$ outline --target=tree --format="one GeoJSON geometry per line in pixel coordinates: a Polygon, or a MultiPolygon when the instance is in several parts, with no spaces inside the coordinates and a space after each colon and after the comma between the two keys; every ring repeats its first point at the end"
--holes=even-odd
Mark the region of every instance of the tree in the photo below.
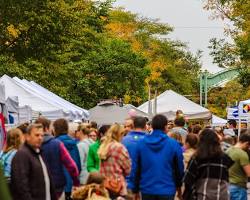
{"type": "Polygon", "coordinates": [[[159,21],[146,18],[138,17],[138,15],[126,12],[122,9],[114,10],[110,13],[110,23],[107,24],[106,27],[110,34],[130,42],[135,52],[141,53],[147,58],[148,62],[147,68],[150,70],[150,74],[146,79],[146,85],[150,87],[153,94],[156,89],[158,93],[165,91],[167,89],[172,89],[182,93],[193,93],[197,92],[197,78],[200,67],[199,60],[199,56],[194,56],[184,48],[187,48],[182,42],[166,39],[166,36],[173,30],[169,25],[160,23],[159,21]]]}
{"type": "Polygon", "coordinates": [[[237,105],[237,102],[246,98],[245,94],[245,90],[242,86],[241,84],[240,84],[236,81],[232,81],[228,83],[222,88],[215,88],[213,89],[209,92],[208,105],[209,110],[215,114],[223,117],[226,118],[226,108],[229,106],[233,106],[237,105]]]}
{"type": "MultiPolygon", "coordinates": [[[[250,60],[250,17],[249,13],[250,7],[250,1],[248,0],[207,0],[206,3],[205,8],[212,11],[214,18],[219,17],[223,19],[229,19],[233,23],[233,27],[227,30],[227,31],[234,40],[234,48],[231,44],[229,49],[233,49],[233,52],[230,52],[240,59],[241,65],[245,67],[249,66],[250,60]]],[[[223,48],[219,47],[220,52],[224,52],[223,56],[226,55],[229,46],[228,43],[225,43],[223,48]]],[[[214,45],[215,40],[212,40],[214,45]]],[[[216,44],[221,44],[220,42],[216,44]]],[[[217,61],[219,60],[215,60],[215,62],[217,61]]]]}
{"type": "Polygon", "coordinates": [[[117,39],[106,34],[104,27],[108,22],[108,12],[111,8],[112,1],[107,1],[100,3],[79,0],[73,1],[65,1],[61,0],[51,1],[33,1],[25,0],[20,3],[14,0],[10,1],[0,1],[0,8],[2,12],[0,14],[1,23],[0,34],[0,63],[2,67],[0,70],[0,74],[6,73],[12,76],[18,76],[29,80],[33,80],[63,97],[79,105],[88,108],[93,107],[101,98],[122,98],[129,93],[132,97],[130,101],[134,102],[143,97],[144,93],[144,81],[147,71],[144,67],[146,60],[140,55],[132,51],[131,47],[127,42],[117,39]]]}
{"type": "Polygon", "coordinates": [[[209,108],[216,113],[221,114],[221,116],[225,116],[225,112],[226,104],[230,105],[234,102],[250,98],[249,92],[250,84],[250,16],[249,12],[250,8],[250,0],[207,0],[206,2],[205,9],[212,11],[214,18],[220,18],[230,20],[230,24],[234,24],[226,29],[226,33],[230,35],[233,39],[233,43],[229,43],[224,40],[220,39],[221,40],[215,39],[211,40],[211,54],[213,57],[215,63],[222,67],[240,67],[240,74],[238,79],[227,84],[225,88],[222,89],[218,92],[213,91],[210,93],[211,99],[211,103],[209,108]]]}
{"type": "Polygon", "coordinates": [[[124,98],[126,103],[141,104],[147,97],[147,85],[150,85],[153,91],[163,92],[167,89],[172,89],[182,93],[195,93],[197,89],[197,76],[200,66],[198,56],[194,56],[188,51],[183,43],[166,39],[166,35],[173,31],[171,27],[156,20],[139,17],[135,14],[119,9],[112,9],[112,0],[102,1],[72,0],[56,0],[38,1],[24,0],[20,2],[16,0],[5,1],[0,0],[0,75],[5,74],[35,81],[53,92],[78,105],[90,108],[98,103],[99,99],[110,98],[124,98]]]}

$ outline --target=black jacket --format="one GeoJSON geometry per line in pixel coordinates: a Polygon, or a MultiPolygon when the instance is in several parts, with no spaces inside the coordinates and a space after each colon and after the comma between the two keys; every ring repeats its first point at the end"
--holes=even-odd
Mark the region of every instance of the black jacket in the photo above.
{"type": "MultiPolygon", "coordinates": [[[[46,196],[45,195],[45,184],[42,166],[39,159],[39,154],[32,147],[25,143],[16,154],[12,160],[11,171],[11,192],[14,200],[45,200],[46,196]]],[[[51,181],[50,182],[50,188],[51,200],[56,199],[55,193],[51,181]]]]}

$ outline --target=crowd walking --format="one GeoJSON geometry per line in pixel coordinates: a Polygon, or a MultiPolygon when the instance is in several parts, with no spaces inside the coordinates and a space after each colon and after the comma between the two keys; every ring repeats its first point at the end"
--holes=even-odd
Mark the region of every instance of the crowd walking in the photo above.
{"type": "Polygon", "coordinates": [[[211,127],[188,123],[181,111],[177,111],[175,121],[170,121],[163,115],[155,115],[150,122],[146,117],[136,116],[129,118],[122,124],[100,124],[83,122],[72,125],[65,119],[58,119],[52,122],[44,117],[40,117],[30,124],[23,124],[8,130],[6,143],[0,154],[0,198],[4,200],[92,200],[141,200],[211,200],[247,200],[247,186],[250,175],[250,130],[242,130],[239,136],[235,129],[235,123],[230,121],[227,128],[223,127],[211,127]]]}

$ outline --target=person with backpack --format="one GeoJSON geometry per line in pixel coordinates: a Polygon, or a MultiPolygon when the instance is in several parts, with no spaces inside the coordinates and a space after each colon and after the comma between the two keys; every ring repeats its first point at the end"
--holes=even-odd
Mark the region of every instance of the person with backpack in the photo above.
{"type": "Polygon", "coordinates": [[[0,163],[2,166],[5,179],[6,177],[7,183],[10,183],[11,175],[11,164],[12,160],[19,148],[23,142],[23,139],[21,130],[17,128],[13,128],[15,129],[10,129],[7,133],[7,142],[5,147],[0,157],[0,163]]]}
{"type": "MultiPolygon", "coordinates": [[[[80,155],[77,146],[77,141],[73,138],[68,135],[69,127],[68,123],[66,119],[60,118],[62,119],[58,119],[53,123],[54,131],[56,138],[62,142],[68,151],[70,155],[75,162],[77,166],[79,172],[81,172],[81,168],[80,155]]],[[[64,167],[64,174],[66,178],[66,182],[65,193],[66,200],[71,200],[71,194],[73,183],[72,179],[70,175],[66,169],[64,167]]]]}

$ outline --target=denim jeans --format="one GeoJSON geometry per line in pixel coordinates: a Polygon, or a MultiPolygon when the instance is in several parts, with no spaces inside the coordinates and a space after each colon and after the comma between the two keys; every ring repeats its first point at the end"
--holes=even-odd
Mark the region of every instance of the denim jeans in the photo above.
{"type": "Polygon", "coordinates": [[[142,194],[142,200],[174,200],[174,194],[173,196],[171,195],[172,196],[168,195],[154,195],[142,194]]]}
{"type": "Polygon", "coordinates": [[[232,184],[229,185],[230,196],[230,200],[247,200],[247,192],[246,188],[245,188],[232,184]]]}

